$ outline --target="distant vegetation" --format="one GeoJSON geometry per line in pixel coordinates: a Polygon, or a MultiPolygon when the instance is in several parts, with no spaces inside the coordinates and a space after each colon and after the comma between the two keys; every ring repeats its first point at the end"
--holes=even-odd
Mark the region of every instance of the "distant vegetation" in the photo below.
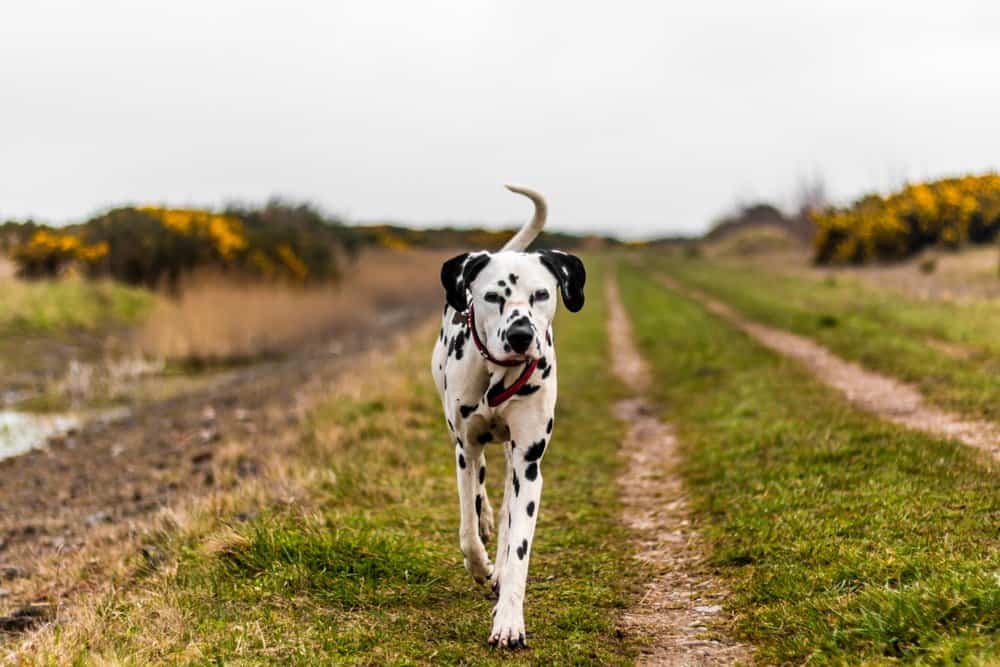
{"type": "MultiPolygon", "coordinates": [[[[130,284],[176,290],[184,275],[205,270],[234,277],[299,284],[318,283],[338,279],[346,261],[366,247],[396,250],[419,249],[499,249],[515,231],[447,228],[419,230],[393,225],[346,226],[339,218],[326,215],[311,205],[273,201],[262,207],[230,207],[222,211],[145,206],[115,208],[76,225],[55,228],[32,221],[0,223],[0,253],[9,254],[17,266],[19,275],[26,278],[51,278],[71,271],[89,277],[107,277],[130,284]]],[[[618,243],[610,239],[545,233],[535,243],[536,248],[596,246],[618,243]]]]}
{"type": "Polygon", "coordinates": [[[151,309],[155,300],[148,291],[104,281],[88,281],[71,278],[39,284],[16,281],[0,281],[0,336],[54,332],[68,329],[79,330],[94,330],[109,323],[125,325],[140,322],[151,309]]]}
{"type": "Polygon", "coordinates": [[[760,202],[740,207],[738,211],[717,221],[705,235],[704,240],[709,242],[721,240],[731,235],[751,229],[763,227],[780,229],[793,238],[806,242],[811,240],[815,232],[815,227],[805,213],[787,215],[777,208],[769,203],[760,202]]]}
{"type": "Polygon", "coordinates": [[[323,215],[311,206],[274,201],[259,209],[230,209],[222,212],[156,207],[119,207],[77,225],[56,229],[29,223],[22,226],[5,224],[6,242],[23,278],[54,277],[73,267],[89,277],[108,277],[134,285],[175,287],[182,276],[197,269],[212,269],[237,275],[273,279],[278,278],[298,283],[326,280],[337,276],[340,256],[354,254],[359,244],[358,235],[335,219],[323,215]]]}
{"type": "Polygon", "coordinates": [[[1000,228],[1000,175],[991,173],[980,176],[968,176],[911,184],[885,197],[875,194],[866,195],[847,208],[829,208],[812,214],[818,231],[814,242],[815,260],[819,263],[862,263],[873,260],[896,260],[906,258],[929,246],[938,245],[955,248],[967,243],[986,243],[994,241],[1000,228]]]}

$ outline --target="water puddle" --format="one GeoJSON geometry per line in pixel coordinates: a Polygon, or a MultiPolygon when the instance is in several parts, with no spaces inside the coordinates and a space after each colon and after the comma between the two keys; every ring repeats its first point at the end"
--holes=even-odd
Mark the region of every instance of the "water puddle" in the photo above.
{"type": "Polygon", "coordinates": [[[69,414],[38,414],[8,410],[0,410],[0,459],[18,455],[36,447],[44,445],[50,437],[64,434],[81,426],[81,417],[69,414]]]}

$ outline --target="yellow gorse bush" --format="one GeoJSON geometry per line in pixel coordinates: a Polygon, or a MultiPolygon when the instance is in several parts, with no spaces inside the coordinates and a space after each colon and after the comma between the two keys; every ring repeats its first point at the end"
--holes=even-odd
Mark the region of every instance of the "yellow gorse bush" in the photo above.
{"type": "Polygon", "coordinates": [[[209,240],[218,254],[224,259],[231,259],[248,247],[243,226],[239,219],[233,216],[196,209],[176,209],[148,206],[137,209],[141,212],[156,219],[166,228],[182,235],[200,237],[209,240]]]}
{"type": "Polygon", "coordinates": [[[822,263],[860,263],[876,259],[887,260],[904,258],[929,245],[940,243],[953,247],[969,242],[980,243],[993,240],[1000,229],[1000,174],[990,173],[977,176],[971,175],[928,182],[910,184],[886,197],[874,194],[863,197],[848,208],[833,208],[810,214],[817,228],[814,246],[816,261],[822,263]]]}
{"type": "Polygon", "coordinates": [[[76,260],[88,262],[96,262],[106,255],[109,248],[107,242],[101,242],[89,245],[85,243],[78,237],[71,234],[58,233],[43,229],[36,232],[27,243],[17,249],[17,256],[26,260],[32,260],[41,261],[51,257],[63,261],[76,260]]]}

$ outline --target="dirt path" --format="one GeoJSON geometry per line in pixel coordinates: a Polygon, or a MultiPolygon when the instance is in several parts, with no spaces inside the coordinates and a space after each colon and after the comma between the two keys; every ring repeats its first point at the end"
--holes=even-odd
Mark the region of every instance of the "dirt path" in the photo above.
{"type": "Polygon", "coordinates": [[[638,605],[626,613],[624,620],[629,630],[650,640],[639,659],[639,664],[681,666],[726,665],[747,661],[747,648],[727,640],[707,636],[709,626],[722,612],[721,601],[725,593],[704,567],[698,534],[691,525],[682,478],[675,471],[678,458],[676,438],[668,425],[660,421],[645,394],[650,384],[649,372],[635,345],[628,319],[621,302],[616,282],[609,278],[606,287],[609,309],[608,329],[615,373],[635,392],[635,396],[616,404],[617,416],[630,426],[622,449],[627,458],[627,467],[619,480],[626,522],[637,535],[638,558],[655,572],[638,605]]]}
{"type": "Polygon", "coordinates": [[[282,360],[258,363],[234,371],[225,382],[140,407],[127,419],[109,424],[93,423],[42,448],[0,461],[0,644],[57,612],[62,601],[96,584],[78,579],[66,564],[78,566],[81,558],[94,558],[93,576],[99,580],[108,560],[122,555],[115,549],[141,532],[149,517],[192,497],[227,488],[266,473],[266,463],[299,443],[299,421],[307,409],[325,394],[325,389],[364,353],[374,349],[393,350],[398,333],[438,308],[424,303],[388,313],[335,340],[319,342],[282,360]],[[36,617],[23,616],[34,608],[36,617]]]}
{"type": "Polygon", "coordinates": [[[730,322],[767,347],[804,365],[822,381],[841,392],[851,403],[864,410],[897,424],[941,437],[954,439],[985,452],[995,460],[1000,460],[1000,425],[988,421],[971,419],[928,405],[918,390],[911,385],[866,369],[855,363],[844,360],[809,338],[771,327],[747,319],[727,305],[696,289],[683,285],[669,277],[661,276],[661,281],[669,288],[700,302],[711,312],[730,322]]]}

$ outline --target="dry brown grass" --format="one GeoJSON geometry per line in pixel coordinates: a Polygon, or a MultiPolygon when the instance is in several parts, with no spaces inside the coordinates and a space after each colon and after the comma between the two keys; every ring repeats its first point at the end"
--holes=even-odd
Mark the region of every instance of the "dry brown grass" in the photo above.
{"type": "MultiPolygon", "coordinates": [[[[260,478],[240,480],[235,475],[237,458],[248,453],[252,443],[243,437],[225,441],[220,448],[219,489],[203,496],[188,498],[147,518],[97,528],[81,550],[47,557],[36,563],[38,579],[48,582],[36,597],[60,602],[56,622],[46,624],[0,648],[0,664],[46,665],[53,664],[132,665],[154,664],[189,631],[191,620],[177,590],[168,583],[177,573],[176,554],[183,548],[196,548],[205,553],[220,553],[234,548],[243,538],[233,528],[234,517],[264,509],[293,508],[306,518],[316,511],[316,490],[335,484],[336,478],[331,468],[315,465],[315,456],[327,457],[347,440],[359,440],[363,422],[348,426],[329,421],[309,439],[312,449],[302,451],[303,430],[291,429],[278,435],[285,442],[265,457],[260,478]],[[144,544],[153,544],[164,560],[150,568],[139,555],[144,544]],[[147,628],[141,636],[133,637],[127,646],[119,642],[129,626],[147,628]]],[[[348,401],[376,392],[394,405],[408,402],[412,388],[408,380],[422,365],[421,358],[372,350],[355,361],[356,372],[342,374],[331,387],[322,387],[305,399],[303,410],[337,395],[348,401]]],[[[412,342],[432,339],[438,324],[432,320],[388,342],[389,349],[406,349],[412,342]]],[[[188,640],[186,659],[196,662],[208,660],[211,647],[193,637],[188,640]]],[[[397,446],[398,431],[394,431],[368,445],[383,448],[388,456],[397,446]]],[[[393,420],[393,429],[411,428],[403,421],[393,420]]],[[[254,658],[252,650],[242,658],[254,658]]]]}
{"type": "Polygon", "coordinates": [[[16,272],[16,268],[15,264],[2,254],[0,254],[0,280],[5,280],[13,278],[16,272]]]}
{"type": "Polygon", "coordinates": [[[442,298],[438,279],[440,263],[453,253],[435,252],[374,250],[365,253],[346,270],[343,280],[335,285],[302,288],[281,284],[239,283],[217,276],[202,276],[189,282],[177,299],[162,299],[138,333],[138,345],[144,355],[174,360],[225,361],[285,352],[310,342],[325,340],[348,332],[376,318],[399,316],[399,309],[428,307],[442,298]]]}

